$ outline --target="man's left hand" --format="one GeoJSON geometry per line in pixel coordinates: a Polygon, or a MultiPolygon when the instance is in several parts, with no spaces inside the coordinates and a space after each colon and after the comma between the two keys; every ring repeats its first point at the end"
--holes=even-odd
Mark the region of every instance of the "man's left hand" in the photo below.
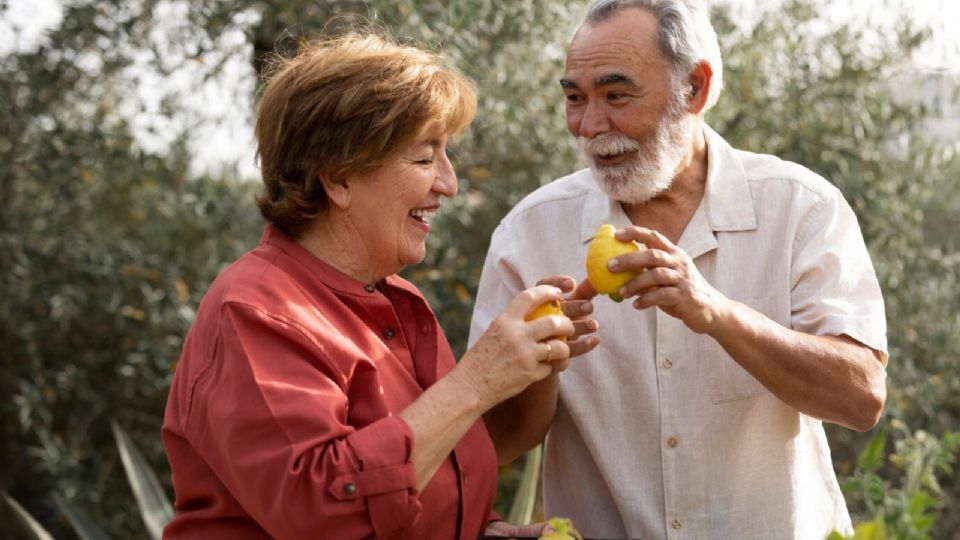
{"type": "Polygon", "coordinates": [[[709,333],[714,322],[728,307],[728,299],[707,282],[696,267],[693,261],[686,253],[657,231],[641,227],[628,227],[616,232],[616,238],[621,241],[634,240],[646,245],[647,249],[619,256],[610,260],[607,267],[612,271],[619,272],[632,270],[640,273],[620,289],[620,294],[625,298],[634,297],[633,306],[638,310],[656,306],[666,313],[681,320],[693,331],[699,333],[709,333]]]}

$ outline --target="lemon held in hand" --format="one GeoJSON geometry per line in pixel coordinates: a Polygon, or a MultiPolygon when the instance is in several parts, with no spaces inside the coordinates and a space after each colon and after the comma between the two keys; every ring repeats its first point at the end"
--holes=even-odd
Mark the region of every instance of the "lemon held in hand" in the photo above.
{"type": "Polygon", "coordinates": [[[629,271],[614,273],[607,269],[607,262],[612,258],[639,250],[640,246],[636,241],[622,242],[614,237],[615,228],[609,224],[603,224],[588,247],[586,262],[586,270],[588,278],[598,294],[608,294],[613,301],[618,302],[623,300],[617,290],[637,275],[637,272],[629,271]]]}
{"type": "Polygon", "coordinates": [[[570,519],[559,517],[553,517],[548,522],[553,531],[540,536],[538,540],[584,540],[578,531],[574,528],[570,519]]]}
{"type": "MultiPolygon", "coordinates": [[[[530,321],[547,316],[557,316],[566,317],[566,316],[561,307],[559,301],[554,300],[540,305],[528,313],[525,317],[525,321],[530,321]]],[[[552,339],[566,340],[566,336],[556,336],[552,339]]]]}

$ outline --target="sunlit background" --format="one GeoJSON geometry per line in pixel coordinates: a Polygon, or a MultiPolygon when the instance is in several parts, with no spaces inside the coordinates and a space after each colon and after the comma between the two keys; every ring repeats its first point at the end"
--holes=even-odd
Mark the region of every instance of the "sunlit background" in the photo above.
{"type": "MultiPolygon", "coordinates": [[[[458,355],[463,352],[476,285],[490,233],[508,209],[531,190],[581,166],[565,126],[560,88],[564,46],[584,0],[200,0],[0,0],[0,492],[0,538],[42,538],[41,527],[57,538],[155,538],[170,510],[169,470],[158,437],[163,408],[179,350],[203,292],[219,271],[257,242],[263,224],[252,202],[258,186],[251,127],[263,59],[274,49],[289,54],[299,36],[315,36],[352,13],[376,18],[402,37],[442,50],[476,81],[480,90],[477,120],[453,153],[461,192],[442,207],[424,262],[403,272],[427,295],[458,355]]],[[[960,445],[960,238],[960,31],[960,1],[788,0],[777,1],[717,0],[711,4],[725,62],[725,94],[706,120],[735,146],[800,162],[838,185],[856,212],[885,294],[890,342],[887,408],[878,428],[862,435],[828,425],[834,464],[856,522],[885,528],[888,538],[955,538],[960,526],[960,478],[952,471],[960,445]]],[[[537,494],[533,459],[502,468],[497,511],[524,519],[541,517],[537,494]]]]}

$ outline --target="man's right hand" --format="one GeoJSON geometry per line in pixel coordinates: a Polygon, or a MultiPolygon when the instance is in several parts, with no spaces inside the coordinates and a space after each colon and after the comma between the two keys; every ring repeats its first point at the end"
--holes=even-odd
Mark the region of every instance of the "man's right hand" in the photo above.
{"type": "Polygon", "coordinates": [[[573,321],[575,330],[573,335],[568,337],[567,344],[570,350],[570,357],[579,356],[594,349],[599,343],[599,337],[591,334],[595,333],[599,327],[598,322],[590,317],[593,311],[593,306],[591,301],[597,294],[590,282],[586,278],[578,284],[572,277],[564,275],[551,275],[540,280],[536,285],[551,285],[556,287],[566,294],[561,304],[564,314],[573,321]]]}

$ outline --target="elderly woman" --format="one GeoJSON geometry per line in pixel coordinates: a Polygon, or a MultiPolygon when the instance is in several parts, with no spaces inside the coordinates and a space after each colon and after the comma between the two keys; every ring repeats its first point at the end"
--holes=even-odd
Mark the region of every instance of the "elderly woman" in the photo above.
{"type": "Polygon", "coordinates": [[[259,245],[225,270],[208,289],[184,346],[171,389],[162,433],[176,489],[176,517],[165,530],[165,538],[349,538],[474,539],[480,534],[538,534],[543,526],[513,527],[497,520],[491,509],[496,487],[498,458],[480,417],[490,408],[568,365],[572,347],[577,354],[597,344],[593,336],[566,342],[556,337],[580,335],[595,328],[560,317],[523,320],[538,305],[561,298],[561,289],[546,284],[518,295],[483,337],[457,363],[431,308],[415,287],[395,274],[404,267],[422,261],[432,220],[443,200],[457,193],[457,180],[446,152],[447,141],[468,127],[476,107],[472,84],[438,56],[371,33],[353,33],[307,46],[297,57],[282,62],[263,92],[256,129],[265,187],[257,205],[268,223],[259,245]]]}

